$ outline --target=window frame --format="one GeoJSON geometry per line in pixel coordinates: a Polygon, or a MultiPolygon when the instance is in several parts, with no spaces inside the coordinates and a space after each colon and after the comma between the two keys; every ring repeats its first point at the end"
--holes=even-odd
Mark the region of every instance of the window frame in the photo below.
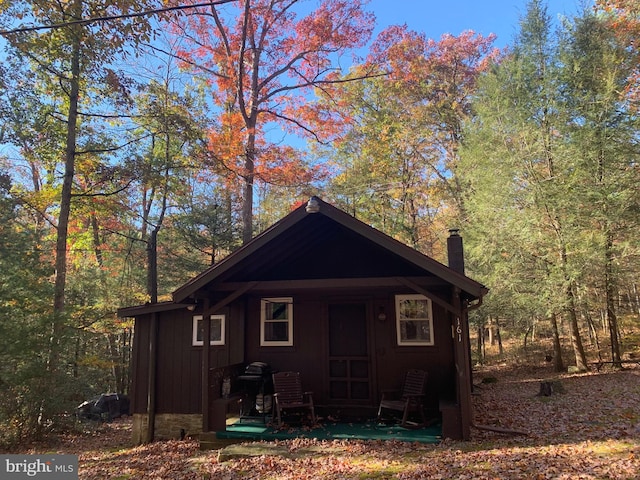
{"type": "MultiPolygon", "coordinates": [[[[210,337],[209,344],[211,346],[221,346],[225,345],[225,338],[226,316],[223,314],[218,314],[214,315],[209,315],[209,323],[213,320],[221,320],[220,339],[212,340],[210,337]]],[[[204,321],[204,315],[194,315],[192,322],[192,346],[204,346],[204,339],[198,341],[198,335],[199,331],[198,326],[198,322],[204,321]]],[[[210,328],[210,332],[212,331],[210,328]]],[[[203,330],[204,333],[204,327],[203,330]]]]}
{"type": "Polygon", "coordinates": [[[435,346],[435,340],[433,324],[433,311],[431,299],[421,294],[403,294],[395,296],[395,308],[397,345],[402,347],[413,346],[435,346]],[[430,339],[427,341],[422,340],[416,341],[407,340],[402,338],[402,322],[408,322],[406,321],[428,322],[429,328],[430,339]],[[427,302],[427,313],[428,317],[424,318],[419,317],[413,318],[401,318],[401,303],[406,300],[422,300],[427,302]]]}
{"type": "Polygon", "coordinates": [[[287,347],[294,346],[293,331],[293,297],[263,297],[260,301],[260,346],[267,347],[289,346],[287,347]],[[284,341],[276,341],[268,340],[265,338],[266,326],[270,323],[286,323],[288,340],[284,341]],[[270,303],[287,303],[287,319],[266,319],[266,305],[270,303]]]}

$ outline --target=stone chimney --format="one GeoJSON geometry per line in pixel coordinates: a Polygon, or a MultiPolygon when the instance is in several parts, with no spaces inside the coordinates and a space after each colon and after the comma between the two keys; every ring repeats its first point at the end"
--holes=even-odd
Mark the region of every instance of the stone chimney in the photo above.
{"type": "Polygon", "coordinates": [[[464,261],[463,242],[462,238],[459,234],[459,229],[449,229],[449,236],[447,240],[448,262],[450,268],[457,272],[464,274],[465,272],[464,261]]]}

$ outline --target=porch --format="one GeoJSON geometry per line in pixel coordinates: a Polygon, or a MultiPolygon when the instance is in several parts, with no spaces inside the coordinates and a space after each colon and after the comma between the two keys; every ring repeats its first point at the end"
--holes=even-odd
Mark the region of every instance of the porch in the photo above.
{"type": "MultiPolygon", "coordinates": [[[[225,398],[217,398],[210,403],[210,416],[209,429],[201,435],[201,449],[216,449],[227,444],[244,442],[261,441],[271,442],[301,438],[319,440],[359,440],[416,442],[433,444],[438,443],[445,437],[455,437],[455,429],[459,428],[458,410],[453,403],[440,402],[440,412],[426,409],[426,424],[416,423],[420,421],[420,417],[416,412],[412,412],[406,427],[400,426],[401,412],[385,410],[383,419],[377,419],[377,406],[338,406],[314,405],[318,421],[313,425],[307,410],[287,412],[284,424],[280,428],[275,421],[270,395],[266,395],[268,410],[260,414],[254,406],[257,400],[243,392],[236,392],[225,398]]],[[[220,372],[214,376],[214,383],[220,376],[220,372]]],[[[218,385],[214,385],[214,391],[218,391],[218,385]]]]}
{"type": "Polygon", "coordinates": [[[272,441],[302,438],[321,440],[382,440],[427,443],[439,443],[442,439],[442,430],[440,422],[418,428],[404,428],[398,425],[377,423],[375,419],[369,421],[344,423],[329,421],[323,421],[313,426],[301,424],[288,425],[280,429],[274,425],[260,418],[246,419],[233,418],[229,420],[225,430],[206,433],[201,438],[201,449],[218,448],[219,443],[229,443],[253,441],[272,441]]]}

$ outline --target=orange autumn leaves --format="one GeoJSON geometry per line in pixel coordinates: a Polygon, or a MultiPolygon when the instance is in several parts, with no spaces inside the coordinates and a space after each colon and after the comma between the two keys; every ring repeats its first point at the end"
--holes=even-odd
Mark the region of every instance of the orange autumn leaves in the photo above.
{"type": "Polygon", "coordinates": [[[209,86],[211,103],[216,116],[208,135],[208,147],[212,157],[232,181],[239,177],[249,184],[255,179],[268,184],[291,185],[311,182],[321,174],[320,168],[307,165],[303,150],[282,144],[283,134],[292,132],[304,139],[323,140],[332,127],[329,118],[320,116],[308,107],[314,88],[327,80],[332,71],[333,55],[340,55],[367,42],[373,27],[373,16],[362,9],[363,1],[322,0],[315,10],[309,12],[297,7],[304,2],[277,0],[241,0],[222,6],[211,6],[181,17],[174,24],[175,33],[189,32],[179,56],[184,59],[183,66],[200,74],[209,86]]]}
{"type": "MultiPolygon", "coordinates": [[[[401,26],[388,28],[368,47],[375,21],[372,13],[365,11],[366,0],[323,0],[316,2],[284,0],[239,0],[226,4],[200,8],[175,20],[175,33],[185,37],[180,53],[184,67],[197,74],[207,85],[213,115],[207,138],[209,163],[244,202],[243,216],[251,214],[246,207],[252,204],[252,190],[255,182],[267,186],[292,187],[310,185],[327,177],[326,168],[309,160],[307,141],[338,145],[349,137],[359,115],[354,106],[352,85],[371,79],[384,83],[391,103],[403,105],[402,118],[413,117],[408,125],[418,125],[417,119],[433,119],[433,129],[421,123],[416,135],[432,130],[430,152],[447,151],[446,165],[455,161],[460,123],[469,112],[469,102],[477,78],[497,54],[492,45],[494,37],[465,32],[459,36],[445,35],[437,42],[401,26]],[[366,60],[345,59],[348,54],[366,55],[366,60]],[[348,74],[343,68],[350,65],[348,74]]],[[[244,222],[245,234],[250,222],[244,222]]]]}
{"type": "Polygon", "coordinates": [[[236,177],[245,177],[251,174],[264,183],[280,185],[296,185],[309,183],[322,173],[322,169],[318,167],[309,170],[299,159],[299,154],[293,147],[286,145],[277,145],[268,142],[264,135],[256,135],[256,144],[255,148],[257,161],[250,172],[247,168],[245,160],[247,129],[239,112],[229,112],[219,117],[220,127],[210,129],[208,133],[208,145],[213,158],[213,166],[221,173],[227,172],[229,179],[229,185],[233,185],[236,177]]]}
{"type": "Polygon", "coordinates": [[[485,37],[472,31],[465,31],[458,36],[443,34],[439,41],[427,38],[424,34],[408,30],[405,26],[392,26],[381,33],[372,47],[368,62],[376,65],[387,74],[387,78],[407,94],[421,96],[426,100],[438,93],[457,96],[458,104],[467,103],[475,88],[476,81],[480,74],[487,69],[491,62],[497,59],[499,52],[492,45],[495,39],[493,34],[485,37]]]}
{"type": "Polygon", "coordinates": [[[640,54],[638,48],[638,39],[640,36],[640,2],[637,0],[597,0],[596,5],[610,15],[609,20],[612,28],[622,45],[626,46],[630,52],[635,52],[635,58],[636,66],[632,75],[623,93],[631,101],[629,105],[637,110],[640,103],[640,54]]]}

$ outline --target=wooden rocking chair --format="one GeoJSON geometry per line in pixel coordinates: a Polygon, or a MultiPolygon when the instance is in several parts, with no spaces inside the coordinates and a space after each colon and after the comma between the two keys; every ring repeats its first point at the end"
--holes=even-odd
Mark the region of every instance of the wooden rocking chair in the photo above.
{"type": "Polygon", "coordinates": [[[389,394],[383,393],[378,412],[377,420],[380,421],[383,409],[388,409],[402,413],[401,427],[417,427],[426,425],[423,401],[428,374],[422,370],[413,369],[408,371],[406,374],[400,398],[396,399],[389,398],[389,394]],[[411,412],[419,412],[421,419],[421,424],[410,423],[408,419],[411,412]]]}
{"type": "Polygon", "coordinates": [[[279,372],[273,374],[274,399],[275,415],[278,427],[282,426],[282,411],[294,409],[309,409],[312,421],[315,424],[316,420],[313,402],[312,392],[303,392],[301,383],[300,374],[297,372],[279,372]]]}

